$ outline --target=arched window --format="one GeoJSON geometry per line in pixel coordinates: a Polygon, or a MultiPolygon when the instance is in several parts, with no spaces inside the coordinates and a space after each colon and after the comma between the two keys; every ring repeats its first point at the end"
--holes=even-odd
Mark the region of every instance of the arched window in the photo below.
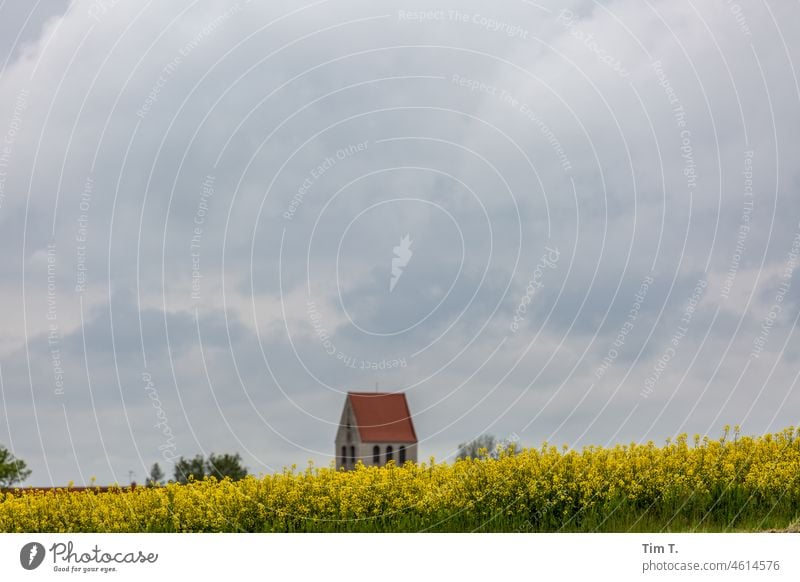
{"type": "Polygon", "coordinates": [[[351,465],[354,469],[355,468],[356,458],[355,451],[355,447],[351,445],[350,450],[350,457],[351,465]]]}
{"type": "Polygon", "coordinates": [[[346,467],[347,463],[347,457],[346,446],[342,446],[341,449],[341,465],[345,467],[346,467]]]}
{"type": "Polygon", "coordinates": [[[399,464],[402,465],[406,462],[406,447],[402,445],[401,445],[399,449],[399,464]]]}
{"type": "Polygon", "coordinates": [[[373,465],[377,466],[380,465],[380,447],[376,445],[376,446],[373,447],[373,465]]]}
{"type": "Polygon", "coordinates": [[[393,460],[393,447],[390,445],[386,447],[386,461],[388,464],[388,462],[393,460]]]}

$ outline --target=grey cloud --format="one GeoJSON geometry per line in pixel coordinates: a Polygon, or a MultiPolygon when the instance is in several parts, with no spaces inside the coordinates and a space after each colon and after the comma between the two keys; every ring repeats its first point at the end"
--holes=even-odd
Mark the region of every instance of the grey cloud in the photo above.
{"type": "Polygon", "coordinates": [[[120,3],[93,17],[88,3],[4,7],[1,27],[16,29],[33,9],[19,46],[0,46],[11,58],[0,79],[0,141],[7,132],[21,88],[29,92],[3,183],[0,286],[9,330],[2,343],[4,382],[14,443],[42,483],[49,463],[56,483],[95,473],[102,482],[144,470],[162,442],[142,380],[146,362],[181,452],[241,450],[256,471],[307,460],[327,464],[344,390],[380,387],[407,390],[424,444],[421,457],[450,455],[455,445],[480,432],[520,433],[526,445],[551,437],[572,444],[669,436],[674,430],[705,431],[741,419],[764,388],[744,428],[758,432],[792,422],[790,408],[776,409],[796,370],[793,342],[767,382],[771,362],[792,332],[797,309],[796,276],[760,359],[754,362],[737,398],[727,399],[776,291],[777,277],[798,227],[796,141],[798,90],[791,69],[798,52],[786,23],[796,20],[797,7],[786,4],[763,6],[743,7],[750,37],[725,4],[688,7],[681,4],[571,3],[572,21],[554,3],[494,5],[478,1],[449,3],[428,23],[412,18],[399,3],[347,2],[310,7],[292,2],[150,6],[120,3]],[[706,272],[711,287],[651,399],[641,398],[641,386],[668,344],[697,279],[706,272]],[[47,335],[47,244],[58,248],[55,293],[68,392],[56,398],[47,335]],[[742,221],[745,154],[753,150],[754,211],[729,301],[715,287],[727,277],[742,221]],[[602,379],[594,374],[623,325],[640,282],[652,272],[654,282],[623,348],[602,379]],[[548,270],[516,334],[509,327],[545,245],[560,249],[558,266],[548,270]],[[406,356],[407,367],[354,369],[327,349],[307,314],[309,297],[324,312],[326,331],[348,361],[372,362],[406,356]],[[408,233],[417,245],[395,290],[389,293],[392,249],[408,233]],[[455,280],[453,291],[422,325],[391,338],[367,335],[347,321],[383,333],[409,326],[432,310],[455,280]],[[85,291],[75,291],[80,223],[86,225],[85,291]],[[361,142],[368,147],[338,159],[342,149],[361,142]],[[619,60],[628,76],[622,76],[602,55],[619,60]],[[685,128],[675,114],[675,97],[685,112],[685,128]],[[88,176],[94,185],[88,205],[83,198],[88,176]],[[403,196],[431,202],[385,203],[403,196]],[[456,229],[435,204],[453,214],[456,229]],[[213,196],[202,190],[213,175],[213,196]],[[65,409],[77,452],[70,445],[65,409]],[[31,383],[24,348],[31,354],[31,383]]]}

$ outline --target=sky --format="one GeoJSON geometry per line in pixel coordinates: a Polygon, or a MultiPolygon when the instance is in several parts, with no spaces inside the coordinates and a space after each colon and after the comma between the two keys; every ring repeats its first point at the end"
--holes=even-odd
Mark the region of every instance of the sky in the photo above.
{"type": "Polygon", "coordinates": [[[417,429],[420,459],[452,460],[460,444],[485,433],[529,447],[549,443],[574,447],[664,440],[683,433],[717,436],[730,424],[751,435],[781,430],[798,422],[800,282],[800,109],[798,3],[771,1],[450,2],[284,1],[7,1],[0,3],[0,376],[0,442],[32,469],[29,485],[142,482],[155,461],[170,475],[175,458],[237,451],[252,474],[333,462],[335,433],[347,391],[405,391],[417,429]]]}

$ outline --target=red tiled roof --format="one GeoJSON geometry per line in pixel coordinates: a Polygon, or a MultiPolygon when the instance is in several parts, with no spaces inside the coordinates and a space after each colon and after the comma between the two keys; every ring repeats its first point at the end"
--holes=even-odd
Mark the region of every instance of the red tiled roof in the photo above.
{"type": "Polygon", "coordinates": [[[362,442],[399,442],[416,443],[417,439],[406,398],[404,393],[383,393],[349,392],[348,397],[351,405],[362,442]]]}

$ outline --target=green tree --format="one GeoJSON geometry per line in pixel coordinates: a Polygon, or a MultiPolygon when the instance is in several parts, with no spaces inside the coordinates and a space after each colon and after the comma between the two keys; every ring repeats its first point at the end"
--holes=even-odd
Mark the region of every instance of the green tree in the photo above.
{"type": "Polygon", "coordinates": [[[163,480],[165,476],[162,470],[157,462],[153,464],[150,473],[147,479],[147,486],[152,487],[163,484],[163,480]]]}
{"type": "Polygon", "coordinates": [[[201,454],[191,459],[186,459],[182,457],[176,462],[174,475],[177,482],[184,484],[188,482],[190,474],[196,480],[201,480],[208,476],[213,476],[219,479],[227,477],[235,481],[244,478],[248,473],[247,469],[243,466],[240,454],[227,454],[218,455],[211,453],[206,461],[201,454]]]}
{"type": "Polygon", "coordinates": [[[0,487],[10,487],[16,483],[20,483],[29,477],[31,470],[27,469],[25,462],[16,458],[4,447],[0,445],[0,487]]]}
{"type": "Polygon", "coordinates": [[[211,453],[206,465],[207,473],[220,479],[227,477],[234,481],[242,479],[246,476],[248,472],[246,468],[242,466],[240,454],[233,455],[229,454],[217,455],[211,453]]]}
{"type": "Polygon", "coordinates": [[[184,484],[188,482],[191,475],[196,480],[201,480],[205,478],[206,474],[206,467],[204,459],[202,455],[198,455],[192,459],[185,459],[183,456],[175,463],[174,476],[176,482],[184,484]]]}

